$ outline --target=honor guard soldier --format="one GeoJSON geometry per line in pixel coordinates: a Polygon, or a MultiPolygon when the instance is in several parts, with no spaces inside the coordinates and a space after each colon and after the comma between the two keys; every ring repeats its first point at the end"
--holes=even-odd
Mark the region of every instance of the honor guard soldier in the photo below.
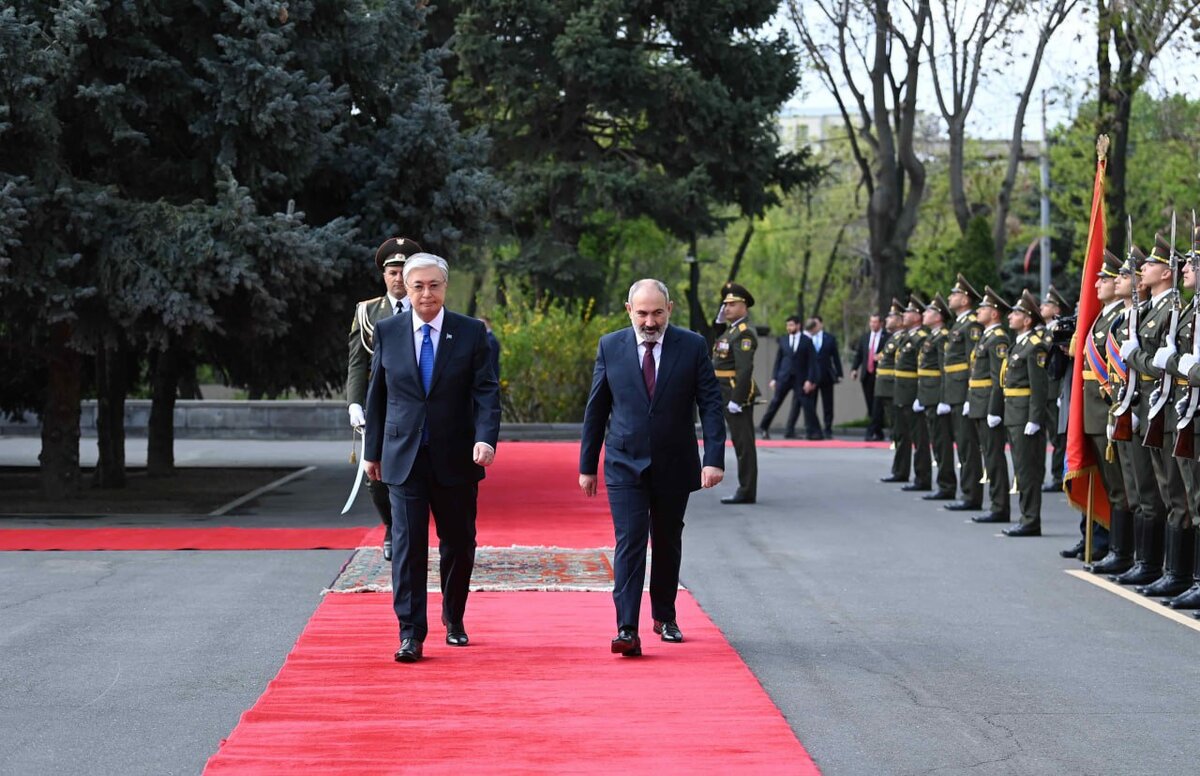
{"type": "Polygon", "coordinates": [[[944,299],[938,293],[927,306],[923,314],[923,322],[929,331],[929,336],[924,339],[918,354],[918,389],[914,412],[919,416],[923,415],[927,427],[934,460],[937,464],[936,491],[923,497],[924,500],[952,500],[956,497],[957,487],[951,407],[944,399],[942,362],[948,337],[947,323],[952,317],[944,299]]]}
{"type": "Polygon", "coordinates": [[[885,414],[885,424],[888,428],[894,451],[890,475],[881,479],[882,482],[907,482],[911,458],[911,449],[902,457],[901,447],[896,441],[896,430],[897,422],[894,401],[895,367],[897,348],[902,339],[904,306],[894,297],[885,319],[885,329],[890,335],[881,348],[877,363],[875,393],[876,399],[883,403],[885,414]]]}
{"type": "MultiPolygon", "coordinates": [[[[1047,424],[1047,435],[1051,442],[1052,448],[1050,480],[1043,488],[1043,492],[1061,492],[1063,488],[1063,479],[1065,468],[1066,434],[1058,432],[1059,424],[1059,400],[1065,375],[1058,373],[1062,370],[1048,369],[1047,424]]],[[[1056,289],[1050,284],[1040,306],[1040,314],[1045,323],[1043,336],[1049,347],[1053,347],[1049,333],[1059,318],[1073,309],[1056,289]]],[[[1053,365],[1055,357],[1052,352],[1050,358],[1053,365]]],[[[1065,412],[1067,408],[1064,405],[1061,409],[1065,412]]]]}
{"type": "MultiPolygon", "coordinates": [[[[1110,525],[1106,533],[1102,526],[1097,526],[1093,536],[1093,558],[1101,558],[1088,569],[1096,573],[1121,574],[1132,565],[1132,513],[1118,457],[1119,451],[1116,446],[1109,447],[1106,432],[1109,404],[1115,398],[1105,354],[1109,332],[1123,311],[1123,305],[1116,292],[1116,283],[1121,267],[1120,259],[1105,249],[1102,265],[1095,281],[1097,297],[1102,306],[1089,331],[1075,333],[1075,358],[1083,358],[1082,374],[1083,432],[1097,464],[1098,473],[1110,504],[1110,525]],[[1107,555],[1104,549],[1107,537],[1107,555]]],[[[1076,546],[1060,553],[1064,557],[1084,558],[1087,514],[1080,518],[1081,539],[1076,546]]]]}
{"type": "Polygon", "coordinates": [[[1004,422],[1009,438],[1014,475],[1019,493],[1021,519],[1019,524],[1003,531],[1007,537],[1041,536],[1040,514],[1046,461],[1046,399],[1048,386],[1045,368],[1048,356],[1047,342],[1035,328],[1042,323],[1039,299],[1026,289],[1009,314],[1009,323],[1016,336],[1002,371],[1002,383],[1004,399],[1004,422]]]}
{"type": "Polygon", "coordinates": [[[756,500],[757,478],[757,463],[753,415],[753,402],[758,394],[753,379],[754,354],[757,348],[757,336],[747,320],[748,309],[754,305],[753,296],[742,286],[731,282],[724,285],[722,299],[723,320],[728,324],[726,330],[715,340],[713,348],[713,367],[720,386],[725,407],[725,415],[738,464],[738,489],[733,496],[722,498],[720,502],[728,504],[753,504],[756,500]]]}
{"type": "MultiPolygon", "coordinates": [[[[357,431],[363,428],[366,422],[363,407],[365,402],[374,346],[373,335],[376,322],[381,319],[399,313],[408,308],[409,302],[403,280],[403,266],[408,257],[422,250],[414,240],[395,236],[385,241],[376,252],[375,261],[388,291],[385,295],[362,301],[357,304],[350,329],[347,392],[348,409],[351,426],[357,431]]],[[[368,492],[385,528],[383,555],[385,560],[391,560],[392,552],[391,530],[392,518],[389,490],[384,482],[367,479],[368,492]]]]}
{"type": "Polygon", "coordinates": [[[1193,531],[1181,470],[1173,453],[1175,430],[1173,395],[1174,379],[1163,371],[1169,356],[1175,348],[1173,322],[1177,327],[1179,316],[1173,246],[1160,234],[1156,234],[1154,247],[1141,270],[1151,296],[1139,313],[1137,337],[1121,346],[1121,354],[1132,372],[1136,370],[1143,397],[1137,408],[1140,430],[1134,437],[1144,436],[1143,443],[1149,450],[1154,476],[1162,501],[1167,507],[1166,520],[1146,525],[1144,538],[1150,548],[1142,574],[1125,573],[1123,584],[1139,585],[1138,592],[1152,596],[1174,596],[1184,591],[1190,584],[1193,531]],[[1161,549],[1165,537],[1166,573],[1163,568],[1161,549]],[[1148,432],[1156,425],[1160,430],[1153,434],[1148,432]],[[1151,408],[1163,402],[1155,414],[1151,408]]]}
{"type": "Polygon", "coordinates": [[[967,417],[975,426],[980,445],[983,466],[989,485],[990,506],[988,514],[971,517],[977,523],[1006,523],[1010,521],[1009,471],[1005,451],[1006,441],[1003,423],[1004,399],[1001,378],[1010,343],[1009,335],[1001,324],[1002,317],[1012,309],[990,287],[986,286],[976,313],[982,332],[971,353],[968,386],[967,417]]]}
{"type": "Polygon", "coordinates": [[[916,294],[912,294],[905,309],[904,322],[906,330],[897,350],[894,393],[897,422],[896,444],[906,449],[902,456],[912,455],[913,482],[902,487],[903,491],[918,492],[931,490],[932,474],[931,453],[927,426],[922,415],[917,413],[918,399],[918,362],[921,348],[931,332],[921,324],[926,305],[916,294]]]}
{"type": "MultiPolygon", "coordinates": [[[[1191,303],[1180,315],[1176,352],[1168,356],[1167,370],[1175,378],[1180,391],[1177,413],[1180,417],[1175,453],[1182,472],[1192,515],[1200,515],[1200,465],[1196,459],[1196,428],[1200,423],[1200,367],[1198,367],[1197,316],[1200,312],[1200,294],[1194,294],[1191,303]]],[[[1193,529],[1191,584],[1189,588],[1167,601],[1167,605],[1176,609],[1200,609],[1200,530],[1193,529]]],[[[1200,275],[1200,226],[1193,229],[1192,247],[1182,270],[1184,287],[1196,292],[1200,275]]]]}
{"type": "Polygon", "coordinates": [[[950,415],[960,468],[959,485],[962,495],[961,501],[946,505],[945,509],[952,511],[978,511],[982,509],[983,491],[982,478],[983,470],[978,429],[975,422],[970,419],[968,401],[971,356],[982,335],[983,329],[973,308],[982,299],[961,273],[955,283],[946,301],[954,319],[944,346],[943,371],[943,399],[951,408],[950,415]]]}
{"type": "Polygon", "coordinates": [[[1136,405],[1149,399],[1138,395],[1142,382],[1121,355],[1121,350],[1130,338],[1130,325],[1136,323],[1136,314],[1142,305],[1135,305],[1135,297],[1140,295],[1142,268],[1147,258],[1138,246],[1133,245],[1115,283],[1115,291],[1124,308],[1109,333],[1107,351],[1110,381],[1114,398],[1110,410],[1107,432],[1113,442],[1129,502],[1133,510],[1133,564],[1123,572],[1110,575],[1109,580],[1119,581],[1130,575],[1142,585],[1158,578],[1145,572],[1146,565],[1161,567],[1161,543],[1153,541],[1155,525],[1161,529],[1165,522],[1166,508],[1156,483],[1149,449],[1142,445],[1138,430],[1136,405]],[[1128,419],[1128,433],[1122,432],[1121,425],[1128,419]],[[1130,405],[1126,414],[1121,415],[1126,403],[1130,405]]]}

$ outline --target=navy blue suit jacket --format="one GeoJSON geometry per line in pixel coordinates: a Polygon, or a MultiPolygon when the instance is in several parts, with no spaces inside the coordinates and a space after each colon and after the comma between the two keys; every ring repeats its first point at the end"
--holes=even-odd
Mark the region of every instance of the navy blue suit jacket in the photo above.
{"type": "Polygon", "coordinates": [[[374,330],[375,346],[365,408],[367,418],[363,452],[365,460],[381,462],[383,482],[401,485],[408,477],[421,442],[423,425],[429,425],[428,449],[435,478],[442,486],[476,483],[484,477],[484,468],[474,463],[474,443],[483,442],[497,446],[500,417],[499,390],[491,362],[491,352],[483,322],[446,310],[437,347],[430,392],[425,394],[414,348],[412,310],[380,320],[374,330]]]}
{"type": "Polygon", "coordinates": [[[701,462],[696,440],[693,411],[698,407],[704,441],[704,465],[724,469],[725,439],[726,435],[719,386],[712,366],[707,343],[700,335],[670,325],[665,330],[653,401],[649,398],[641,368],[635,333],[632,327],[605,335],[599,342],[591,390],[584,416],[580,456],[580,474],[596,474],[602,441],[605,449],[605,480],[607,487],[640,486],[642,474],[653,465],[653,488],[690,492],[701,488],[701,462]]]}
{"type": "Polygon", "coordinates": [[[839,349],[835,337],[827,332],[823,332],[821,348],[816,353],[816,369],[818,377],[816,383],[831,383],[841,379],[843,372],[839,349]]]}
{"type": "Polygon", "coordinates": [[[790,335],[784,334],[778,338],[779,347],[777,351],[773,373],[777,390],[789,385],[800,390],[805,382],[810,381],[814,383],[818,381],[816,352],[811,339],[801,333],[798,337],[797,349],[794,353],[790,347],[790,335]]]}

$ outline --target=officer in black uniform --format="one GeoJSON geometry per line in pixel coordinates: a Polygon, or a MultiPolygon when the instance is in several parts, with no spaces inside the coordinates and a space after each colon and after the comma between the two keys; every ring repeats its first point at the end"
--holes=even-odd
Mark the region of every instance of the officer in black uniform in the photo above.
{"type": "Polygon", "coordinates": [[[722,498],[721,502],[727,504],[752,504],[756,502],[757,466],[753,404],[758,393],[753,380],[754,354],[757,348],[757,336],[747,320],[749,308],[754,305],[754,298],[745,288],[731,281],[723,287],[722,299],[723,320],[728,326],[713,343],[713,367],[719,383],[725,405],[725,416],[738,464],[738,489],[733,496],[722,498]]]}

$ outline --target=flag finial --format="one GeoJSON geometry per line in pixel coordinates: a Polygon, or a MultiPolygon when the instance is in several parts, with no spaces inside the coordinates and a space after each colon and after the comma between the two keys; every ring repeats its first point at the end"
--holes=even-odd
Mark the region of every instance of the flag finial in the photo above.
{"type": "Polygon", "coordinates": [[[1106,160],[1108,147],[1109,149],[1110,141],[1108,134],[1100,134],[1097,139],[1096,148],[1099,160],[1103,161],[1106,160]]]}

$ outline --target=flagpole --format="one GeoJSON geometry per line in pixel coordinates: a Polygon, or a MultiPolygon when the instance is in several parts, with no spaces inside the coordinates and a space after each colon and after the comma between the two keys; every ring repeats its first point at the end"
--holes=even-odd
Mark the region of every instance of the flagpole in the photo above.
{"type": "Polygon", "coordinates": [[[1088,477],[1088,490],[1087,503],[1085,515],[1086,519],[1084,557],[1084,563],[1089,565],[1092,561],[1093,531],[1093,526],[1094,472],[1089,472],[1088,477]]]}

